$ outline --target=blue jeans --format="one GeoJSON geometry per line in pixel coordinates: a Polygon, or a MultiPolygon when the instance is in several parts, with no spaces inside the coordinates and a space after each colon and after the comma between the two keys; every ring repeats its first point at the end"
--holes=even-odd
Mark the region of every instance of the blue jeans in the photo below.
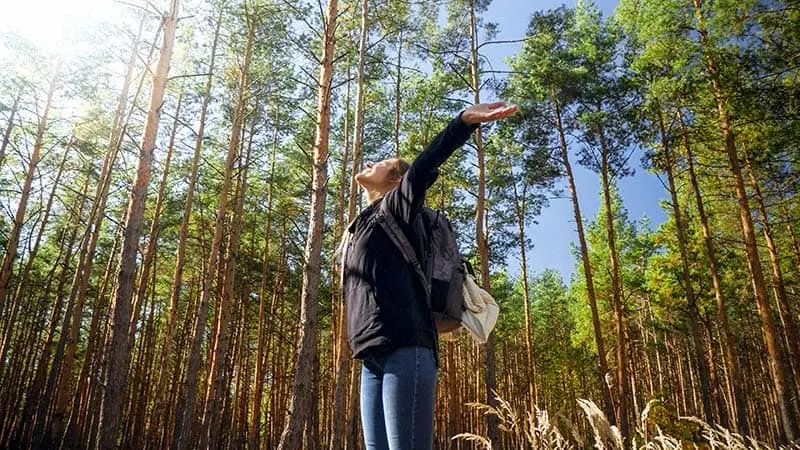
{"type": "Polygon", "coordinates": [[[378,356],[368,356],[364,358],[361,375],[361,415],[365,445],[368,450],[404,450],[431,449],[433,440],[433,416],[437,369],[433,350],[426,347],[400,347],[389,353],[378,356]]]}

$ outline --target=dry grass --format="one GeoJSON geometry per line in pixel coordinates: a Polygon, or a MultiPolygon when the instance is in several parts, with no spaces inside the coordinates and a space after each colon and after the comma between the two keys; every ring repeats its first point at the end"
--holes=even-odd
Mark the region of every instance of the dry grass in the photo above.
{"type": "MultiPolygon", "coordinates": [[[[774,450],[767,445],[749,437],[744,437],[718,425],[712,426],[694,417],[679,417],[658,401],[650,401],[643,411],[634,435],[624,438],[617,427],[611,424],[601,409],[592,400],[578,399],[578,404],[584,413],[591,429],[592,436],[583,436],[576,426],[560,414],[556,414],[555,420],[544,410],[535,407],[535,416],[529,412],[521,414],[513,409],[510,403],[496,395],[497,407],[479,403],[467,404],[487,416],[492,415],[498,418],[498,426],[505,438],[516,446],[540,450],[566,450],[588,448],[591,444],[598,450],[626,450],[626,443],[629,450],[774,450]]],[[[463,433],[452,437],[452,439],[474,442],[481,448],[491,450],[497,447],[486,437],[471,433],[463,433]]],[[[800,448],[796,447],[780,447],[779,449],[800,448]]]]}

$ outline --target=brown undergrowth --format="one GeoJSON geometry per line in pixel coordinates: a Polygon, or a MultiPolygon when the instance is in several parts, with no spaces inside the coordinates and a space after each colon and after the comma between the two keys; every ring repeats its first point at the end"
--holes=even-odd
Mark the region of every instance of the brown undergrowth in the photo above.
{"type": "MultiPolygon", "coordinates": [[[[528,448],[538,450],[575,450],[593,447],[599,450],[676,450],[680,449],[705,450],[773,450],[769,445],[749,437],[742,436],[718,425],[710,425],[695,417],[680,416],[668,405],[658,400],[650,400],[643,411],[633,436],[623,437],[617,427],[611,424],[601,409],[592,400],[578,399],[577,403],[584,413],[592,433],[588,437],[566,418],[560,415],[556,418],[551,417],[548,412],[537,407],[534,412],[519,413],[509,403],[497,395],[497,407],[479,403],[467,404],[487,416],[492,415],[497,417],[500,431],[505,434],[503,442],[510,442],[514,448],[528,448]]],[[[498,448],[487,437],[471,433],[460,433],[451,439],[475,442],[478,448],[492,450],[498,448]]],[[[800,449],[799,445],[774,447],[775,450],[800,449]]]]}

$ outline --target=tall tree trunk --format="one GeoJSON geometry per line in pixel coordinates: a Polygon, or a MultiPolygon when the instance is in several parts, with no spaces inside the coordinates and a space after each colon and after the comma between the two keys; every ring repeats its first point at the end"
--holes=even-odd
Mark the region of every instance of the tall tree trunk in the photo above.
{"type": "Polygon", "coordinates": [[[14,117],[18,111],[19,103],[23,90],[19,89],[15,97],[14,102],[10,110],[6,127],[3,135],[2,142],[0,142],[0,168],[2,167],[5,161],[6,150],[9,143],[10,143],[10,139],[14,126],[14,117]]]}
{"type": "Polygon", "coordinates": [[[99,449],[113,448],[117,443],[121,414],[127,383],[127,374],[130,362],[129,329],[136,268],[136,260],[153,154],[163,100],[172,53],[177,22],[178,0],[171,0],[169,14],[163,18],[164,32],[164,39],[157,67],[153,76],[153,86],[137,171],[126,215],[115,299],[112,305],[111,330],[107,352],[108,367],[105,379],[105,389],[102,402],[97,444],[99,449]]]}
{"type": "Polygon", "coordinates": [[[721,331],[723,354],[729,373],[728,382],[734,403],[736,418],[736,430],[743,435],[748,435],[749,430],[747,420],[746,400],[743,385],[743,381],[739,373],[733,335],[730,329],[726,301],[723,290],[714,242],[694,167],[694,159],[689,140],[688,132],[683,121],[682,113],[679,118],[684,149],[686,153],[686,161],[691,184],[702,229],[704,244],[707,258],[708,258],[717,307],[717,318],[721,331]]]}
{"type": "Polygon", "coordinates": [[[147,246],[143,256],[141,272],[139,276],[139,284],[136,290],[129,329],[129,343],[133,342],[137,328],[137,324],[142,306],[146,296],[151,269],[153,269],[160,228],[160,221],[171,163],[180,117],[180,113],[183,99],[183,90],[178,97],[165,158],[163,170],[150,227],[147,246]]]}
{"type": "MultiPolygon", "coordinates": [[[[133,72],[138,56],[138,47],[145,18],[140,21],[139,31],[133,43],[122,91],[119,96],[108,146],[108,151],[105,155],[85,233],[81,243],[80,257],[71,284],[67,309],[50,376],[51,380],[60,377],[54,393],[56,399],[50,435],[54,438],[61,435],[64,425],[63,421],[73,389],[72,376],[78,344],[79,328],[83,315],[83,311],[94,260],[95,250],[100,236],[115,161],[121,147],[126,128],[146,78],[147,70],[143,71],[131,106],[126,116],[125,110],[128,102],[128,93],[133,72]],[[70,374],[66,378],[59,374],[70,374]]],[[[153,45],[147,59],[149,61],[155,47],[153,45]]],[[[49,388],[44,397],[50,398],[49,388]]],[[[48,387],[52,383],[48,379],[48,387]]],[[[156,36],[160,35],[160,29],[156,36]]]]}
{"type": "Polygon", "coordinates": [[[793,252],[794,258],[794,262],[796,266],[798,272],[800,272],[800,245],[798,242],[798,240],[793,228],[792,223],[791,217],[786,212],[785,215],[790,218],[786,222],[786,227],[791,241],[793,252]]]}
{"type": "MultiPolygon", "coordinates": [[[[20,306],[22,294],[27,286],[27,279],[37,255],[45,229],[48,224],[53,202],[56,196],[56,191],[60,184],[61,178],[66,161],[74,141],[74,135],[67,144],[58,167],[56,175],[37,231],[35,240],[24,267],[20,274],[19,279],[12,301],[11,309],[5,322],[6,324],[0,337],[0,361],[5,361],[11,339],[12,333],[15,328],[16,319],[20,306]]],[[[0,374],[1,377],[9,374],[0,374]]]]}
{"type": "Polygon", "coordinates": [[[72,404],[63,442],[75,442],[88,440],[89,436],[81,431],[85,426],[87,413],[88,401],[90,394],[97,384],[96,378],[99,367],[99,358],[97,354],[97,347],[103,345],[102,337],[100,333],[101,319],[105,317],[107,310],[106,294],[111,279],[121,234],[118,232],[114,241],[100,287],[99,293],[93,306],[91,320],[84,357],[76,388],[72,398],[72,404]]]}
{"type": "Polygon", "coordinates": [[[303,280],[301,299],[301,314],[298,341],[299,347],[292,392],[286,425],[282,434],[278,448],[286,450],[300,448],[302,442],[304,425],[310,420],[317,420],[313,417],[309,417],[312,397],[316,396],[316,388],[308,377],[313,376],[313,362],[317,338],[317,300],[319,295],[320,261],[326,192],[328,147],[330,124],[330,105],[338,1],[329,0],[323,43],[323,55],[321,60],[316,135],[314,147],[310,219],[304,255],[303,280]]]}
{"type": "Polygon", "coordinates": [[[757,242],[735,142],[734,133],[728,110],[728,101],[721,84],[717,62],[713,54],[709,40],[701,4],[701,0],[693,0],[706,67],[711,80],[713,93],[716,101],[721,128],[721,133],[733,176],[747,261],[762,329],[766,343],[771,375],[774,381],[781,421],[785,440],[791,442],[800,437],[800,431],[791,400],[791,380],[785,362],[781,356],[781,348],[769,306],[768,296],[762,268],[758,253],[757,242]]]}
{"type": "Polygon", "coordinates": [[[403,30],[402,27],[399,31],[397,50],[397,54],[395,86],[395,106],[393,128],[393,140],[395,157],[400,159],[400,132],[401,110],[401,99],[402,65],[403,30]]]}
{"type": "MultiPolygon", "coordinates": [[[[266,352],[270,357],[270,369],[273,380],[276,379],[282,346],[278,347],[281,343],[280,338],[283,334],[283,325],[285,321],[283,313],[285,301],[283,289],[286,269],[286,260],[287,246],[282,244],[278,263],[277,272],[274,279],[274,287],[271,300],[269,317],[276,317],[280,320],[270,320],[266,336],[266,352]],[[275,334],[276,326],[278,330],[275,334]]],[[[266,448],[274,448],[273,443],[278,433],[276,424],[281,417],[282,412],[276,412],[277,402],[277,393],[280,389],[280,384],[272,383],[270,390],[270,400],[265,414],[269,420],[265,420],[269,424],[265,436],[266,448]]],[[[283,216],[281,220],[281,232],[279,242],[286,243],[288,216],[283,216]]]]}
{"type": "MultiPolygon", "coordinates": [[[[201,351],[209,300],[213,279],[218,279],[218,271],[224,270],[224,263],[220,265],[220,250],[227,212],[229,192],[231,188],[234,163],[238,154],[246,96],[247,74],[250,62],[254,25],[245,4],[245,13],[248,23],[248,44],[246,45],[244,61],[241,69],[239,91],[230,141],[225,166],[214,230],[198,312],[193,328],[194,332],[189,358],[187,375],[177,407],[178,417],[176,421],[172,445],[172,449],[184,449],[188,447],[197,391],[201,351]]],[[[209,381],[217,368],[212,365],[209,375],[209,381]]],[[[208,439],[206,433],[201,433],[201,440],[208,439]]],[[[215,348],[215,344],[209,344],[209,351],[215,348]]],[[[222,364],[221,360],[215,364],[222,364]]],[[[216,404],[210,407],[217,408],[216,404]]],[[[204,410],[203,416],[207,417],[204,410]]]]}
{"type": "Polygon", "coordinates": [[[358,188],[355,178],[361,165],[362,157],[362,149],[364,130],[365,87],[364,78],[366,52],[366,40],[368,32],[368,4],[367,0],[361,0],[361,22],[359,46],[359,53],[357,65],[356,82],[356,108],[354,117],[353,134],[352,154],[354,170],[351,175],[349,190],[349,197],[348,222],[355,218],[357,202],[358,188]]]}
{"type": "MultiPolygon", "coordinates": [[[[203,423],[204,429],[201,435],[201,447],[206,447],[205,442],[211,448],[217,448],[221,415],[220,410],[221,398],[224,394],[223,389],[226,384],[226,364],[230,341],[230,317],[235,297],[235,267],[239,251],[238,249],[243,223],[243,207],[247,184],[247,172],[251,146],[247,145],[247,154],[242,165],[241,153],[244,124],[247,113],[249,73],[256,26],[246,3],[244,7],[248,30],[243,62],[240,71],[237,102],[234,113],[228,151],[231,161],[239,160],[239,171],[238,188],[234,196],[231,228],[223,270],[223,275],[218,284],[222,286],[222,294],[217,303],[215,312],[219,318],[207,384],[206,407],[203,423]]],[[[233,176],[226,165],[226,177],[233,176]]]]}
{"type": "MultiPolygon", "coordinates": [[[[165,158],[163,170],[150,227],[147,246],[143,256],[139,279],[139,283],[134,296],[134,301],[128,333],[129,346],[133,346],[142,305],[146,301],[148,288],[155,289],[155,280],[156,272],[154,268],[160,229],[160,218],[163,206],[175,143],[176,136],[178,129],[183,98],[182,89],[178,97],[165,158]],[[150,281],[152,269],[153,275],[150,281]]],[[[144,412],[147,404],[144,400],[147,396],[141,397],[142,393],[133,388],[129,396],[131,405],[139,410],[135,421],[130,421],[135,429],[128,435],[138,439],[140,434],[138,427],[144,422],[144,412]]],[[[134,371],[150,378],[149,364],[145,364],[146,370],[138,365],[134,371]]],[[[152,359],[152,345],[147,345],[145,359],[148,360],[152,359]]],[[[145,393],[149,387],[144,386],[145,393]]],[[[151,303],[155,299],[151,297],[151,303]]],[[[123,441],[128,439],[123,437],[123,441]]]]}
{"type": "MultiPolygon", "coordinates": [[[[276,320],[273,307],[270,312],[269,321],[267,315],[267,287],[269,276],[271,227],[273,216],[273,212],[276,157],[278,142],[278,134],[279,130],[277,116],[274,122],[274,130],[272,146],[272,154],[270,160],[270,172],[268,180],[267,207],[265,221],[265,237],[261,278],[259,294],[258,338],[257,342],[255,376],[253,392],[253,410],[248,435],[248,445],[250,449],[259,450],[261,441],[259,440],[262,412],[262,399],[264,380],[264,367],[267,361],[268,352],[267,347],[267,339],[270,338],[267,328],[276,320]]],[[[272,289],[273,295],[276,289],[274,285],[272,289]]]]}
{"type": "Polygon", "coordinates": [[[535,411],[535,408],[539,401],[535,383],[536,377],[536,371],[534,359],[534,348],[533,344],[534,338],[532,334],[530,309],[529,286],[527,268],[527,260],[525,228],[526,224],[526,206],[528,184],[524,183],[521,197],[519,194],[516,181],[512,180],[512,184],[514,199],[514,204],[517,221],[517,237],[520,251],[521,261],[520,275],[522,283],[523,293],[522,297],[525,321],[525,330],[526,362],[525,369],[528,388],[528,394],[527,411],[535,411]]]}
{"type": "MultiPolygon", "coordinates": [[[[6,357],[13,334],[16,330],[17,338],[14,347],[17,358],[12,357],[12,361],[16,359],[26,366],[33,366],[35,350],[38,345],[38,337],[43,327],[39,318],[44,318],[49,290],[54,272],[58,265],[57,263],[52,266],[46,278],[47,284],[46,294],[37,303],[27,298],[28,278],[37,256],[45,229],[48,224],[53,202],[56,196],[56,191],[60,186],[62,174],[75,137],[71,137],[65,148],[45,206],[32,248],[29,253],[26,263],[20,275],[12,300],[12,308],[7,319],[9,326],[5,327],[0,345],[0,361],[7,361],[6,357]],[[24,303],[28,306],[23,310],[23,317],[30,318],[17,323],[17,316],[24,303]]],[[[21,402],[22,394],[25,390],[24,382],[29,379],[28,373],[10,363],[5,366],[5,372],[0,375],[0,384],[9,385],[16,385],[19,395],[10,395],[7,390],[0,390],[0,398],[7,396],[5,400],[17,399],[21,402]],[[11,379],[18,380],[15,384],[11,379]]],[[[0,411],[0,416],[4,412],[11,415],[11,410],[4,407],[0,411]]],[[[39,389],[29,392],[29,396],[38,395],[39,389]]],[[[56,259],[60,259],[63,250],[62,246],[56,259]]]]}
{"type": "Polygon", "coordinates": [[[569,187],[581,255],[587,294],[587,300],[591,312],[594,336],[598,354],[599,372],[598,384],[603,396],[605,413],[609,420],[615,420],[615,411],[609,384],[606,381],[606,375],[609,371],[599,315],[587,242],[585,236],[577,191],[568,152],[568,146],[562,118],[562,108],[555,91],[551,88],[551,96],[555,111],[555,123],[559,139],[559,145],[569,187]]]}
{"type": "MultiPolygon", "coordinates": [[[[478,181],[475,222],[476,226],[476,238],[481,270],[481,285],[487,292],[491,292],[489,268],[489,260],[488,237],[486,206],[486,195],[485,150],[482,139],[482,130],[479,126],[474,133],[474,139],[477,153],[478,181]]],[[[480,96],[477,24],[475,0],[469,0],[470,26],[470,53],[471,87],[473,95],[473,104],[480,104],[480,96]]],[[[496,407],[497,403],[494,392],[496,388],[495,371],[494,338],[491,334],[485,345],[485,381],[487,404],[496,407]]],[[[488,437],[491,442],[499,442],[498,418],[490,414],[487,418],[488,432],[488,437]]]]}
{"type": "Polygon", "coordinates": [[[667,174],[669,190],[674,218],[682,269],[682,275],[687,304],[688,321],[695,358],[699,373],[701,394],[706,423],[714,423],[712,406],[709,368],[704,349],[704,345],[699,322],[701,320],[696,298],[694,287],[692,283],[687,246],[686,231],[687,224],[684,223],[678,201],[678,195],[674,177],[674,162],[661,109],[657,113],[662,149],[664,153],[664,169],[667,174]]]}
{"type": "MultiPolygon", "coordinates": [[[[173,347],[175,343],[175,329],[177,324],[180,296],[182,287],[186,245],[188,238],[195,188],[197,180],[207,114],[208,108],[211,98],[213,75],[223,9],[221,7],[217,17],[203,97],[200,110],[198,128],[195,140],[194,151],[185,200],[176,253],[176,259],[170,292],[169,308],[167,314],[159,374],[157,380],[157,386],[163,386],[165,381],[170,379],[173,371],[177,371],[180,359],[180,351],[173,355],[173,347]]],[[[170,430],[169,424],[172,408],[166,397],[167,391],[159,388],[153,414],[157,416],[153,422],[151,433],[159,433],[160,437],[152,436],[153,440],[158,439],[160,448],[165,448],[170,430]]]]}
{"type": "Polygon", "coordinates": [[[601,176],[605,210],[606,228],[612,284],[612,305],[614,312],[617,343],[616,349],[617,363],[617,385],[619,394],[618,399],[619,427],[623,436],[630,436],[629,408],[630,396],[630,389],[628,371],[627,345],[625,319],[622,291],[622,286],[616,241],[616,237],[614,225],[614,212],[612,208],[611,195],[610,170],[608,162],[608,153],[602,128],[597,129],[601,147],[601,176]]]}
{"type": "MultiPolygon", "coordinates": [[[[330,450],[338,450],[345,447],[347,414],[338,413],[346,410],[346,390],[348,386],[348,378],[350,362],[346,328],[345,307],[340,276],[335,291],[335,300],[338,304],[336,320],[337,328],[334,336],[335,342],[334,363],[334,380],[330,450]]],[[[345,108],[343,130],[343,154],[339,177],[341,187],[338,202],[339,202],[337,220],[337,237],[339,242],[347,231],[345,227],[345,209],[351,206],[346,204],[346,195],[349,155],[349,119],[351,111],[351,85],[349,81],[351,69],[349,58],[347,64],[347,78],[345,98],[345,108]]],[[[355,197],[351,199],[352,210],[355,211],[355,197]]],[[[357,167],[353,165],[353,172],[358,171],[357,167]]]]}
{"type": "MultiPolygon", "coordinates": [[[[36,416],[37,410],[41,411],[40,407],[51,357],[56,330],[61,319],[62,308],[64,298],[61,294],[69,273],[69,265],[72,254],[72,249],[77,238],[78,229],[81,222],[86,201],[89,180],[87,175],[82,189],[79,204],[75,214],[71,218],[74,225],[70,227],[66,242],[61,272],[58,281],[46,337],[38,361],[33,379],[27,390],[20,426],[16,432],[18,442],[26,441],[30,437],[30,433],[37,421],[36,416]]],[[[50,292],[50,282],[48,281],[43,298],[49,298],[50,292]]],[[[60,258],[56,258],[51,271],[51,276],[59,265],[60,258]]],[[[45,413],[41,412],[40,416],[43,423],[45,413]]],[[[49,402],[44,406],[49,406],[49,402]]]]}
{"type": "Polygon", "coordinates": [[[787,296],[783,274],[780,264],[780,257],[773,237],[773,233],[762,192],[754,174],[745,144],[744,151],[745,163],[748,169],[749,179],[754,192],[762,224],[762,228],[771,263],[773,282],[773,289],[779,308],[779,317],[783,325],[789,357],[787,364],[789,369],[793,371],[795,390],[792,394],[794,398],[797,393],[796,389],[800,388],[800,350],[800,338],[792,309],[787,296]]]}
{"type": "Polygon", "coordinates": [[[8,235],[5,254],[0,265],[0,313],[5,307],[5,301],[9,290],[14,265],[17,256],[19,241],[22,230],[33,180],[39,163],[45,132],[47,128],[51,105],[62,63],[58,61],[54,70],[49,85],[45,105],[37,126],[37,130],[35,139],[20,197],[14,217],[12,229],[8,235]]]}

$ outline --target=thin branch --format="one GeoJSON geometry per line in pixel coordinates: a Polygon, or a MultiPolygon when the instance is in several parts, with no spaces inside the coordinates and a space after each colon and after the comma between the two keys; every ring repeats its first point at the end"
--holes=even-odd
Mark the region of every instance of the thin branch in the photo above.
{"type": "Polygon", "coordinates": [[[477,46],[478,51],[481,48],[486,45],[505,44],[524,42],[533,38],[535,36],[528,36],[523,38],[514,40],[506,40],[490,41],[484,42],[477,46]]]}

